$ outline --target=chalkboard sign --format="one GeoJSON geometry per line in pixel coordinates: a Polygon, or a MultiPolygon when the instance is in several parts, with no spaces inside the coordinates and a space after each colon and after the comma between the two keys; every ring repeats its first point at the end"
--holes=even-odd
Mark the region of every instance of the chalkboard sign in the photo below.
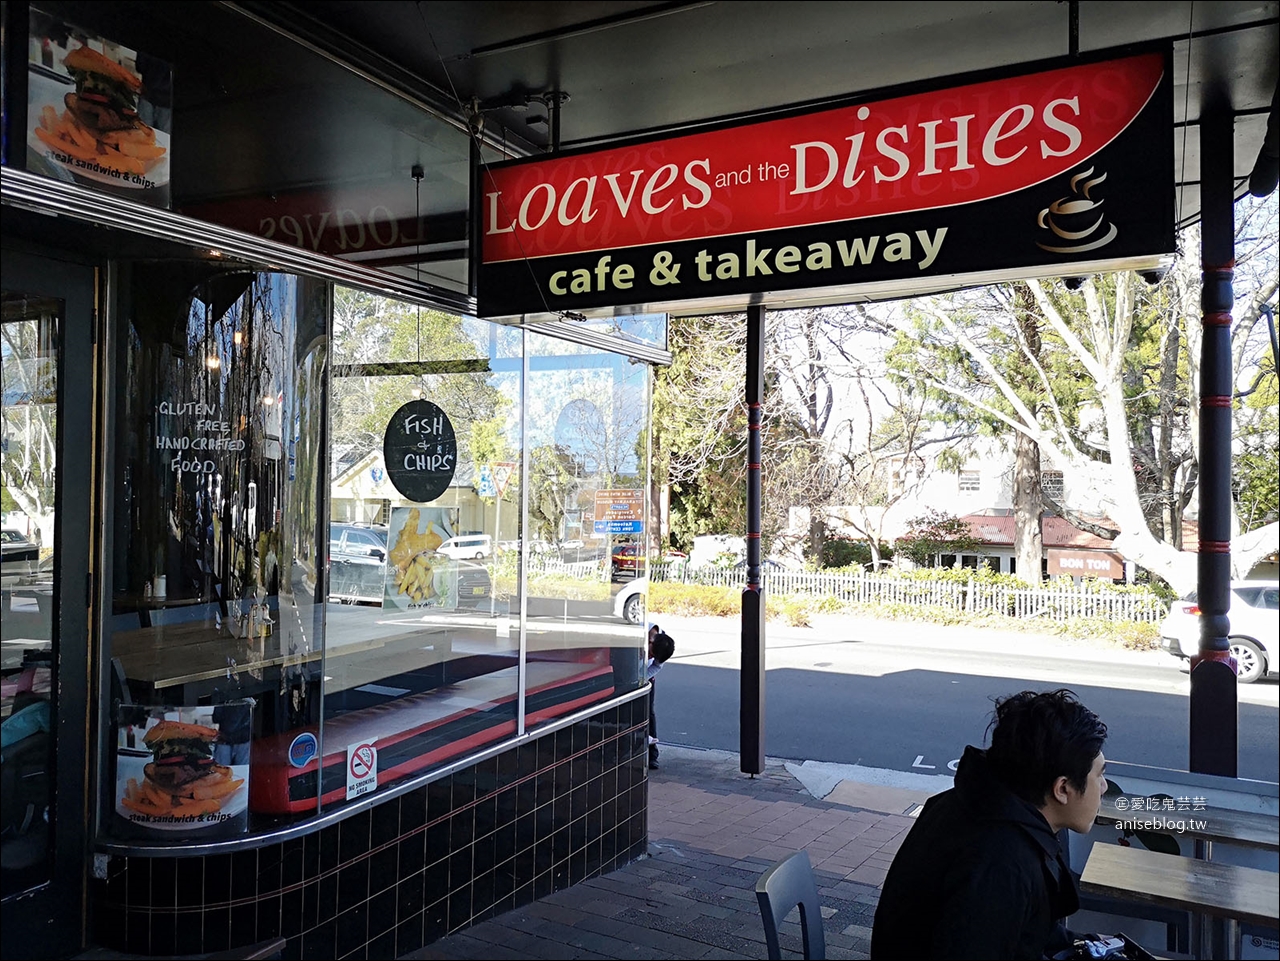
{"type": "Polygon", "coordinates": [[[443,410],[429,401],[415,400],[402,405],[392,416],[385,431],[383,451],[388,476],[395,489],[409,500],[421,503],[435,500],[447,489],[455,474],[457,465],[457,443],[453,427],[443,410]]]}

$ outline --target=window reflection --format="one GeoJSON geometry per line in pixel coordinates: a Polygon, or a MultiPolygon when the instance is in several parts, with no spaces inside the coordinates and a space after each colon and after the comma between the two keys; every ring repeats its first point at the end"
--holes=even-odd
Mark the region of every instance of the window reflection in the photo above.
{"type": "Polygon", "coordinates": [[[392,301],[359,291],[339,289],[334,300],[334,355],[330,431],[333,466],[330,483],[328,631],[324,694],[326,755],[325,803],[347,800],[345,753],[350,745],[368,741],[376,748],[376,789],[516,733],[519,641],[515,585],[520,534],[519,485],[522,374],[519,333],[480,321],[392,301]],[[428,493],[403,473],[403,449],[387,462],[389,424],[411,451],[438,453],[440,437],[419,433],[436,427],[447,427],[449,449],[428,493]]]}
{"type": "Polygon", "coordinates": [[[323,546],[318,540],[323,396],[328,302],[327,285],[293,276],[232,269],[220,264],[135,264],[124,287],[116,375],[121,383],[116,422],[109,614],[104,630],[114,681],[105,729],[112,743],[110,774],[102,785],[112,831],[178,840],[231,835],[316,809],[316,800],[289,775],[308,773],[297,745],[318,737],[320,660],[323,649],[323,609],[317,602],[323,575],[323,546]],[[161,765],[190,766],[190,778],[159,777],[161,765]],[[221,777],[186,788],[212,764],[221,777]]]}
{"type": "Polygon", "coordinates": [[[5,290],[0,328],[0,559],[0,675],[3,685],[0,712],[3,734],[0,793],[3,805],[0,821],[0,895],[5,897],[49,880],[52,863],[52,811],[56,776],[52,737],[56,708],[54,677],[54,581],[58,429],[57,390],[57,337],[63,302],[5,290]]]}
{"type": "Polygon", "coordinates": [[[531,333],[528,340],[529,364],[530,550],[527,555],[527,649],[530,662],[574,658],[608,665],[617,692],[634,689],[642,682],[639,628],[628,622],[622,607],[631,591],[620,594],[631,579],[644,576],[648,475],[647,427],[649,368],[621,356],[531,333]]]}
{"type": "MultiPolygon", "coordinates": [[[[609,551],[621,537],[595,531],[596,493],[616,487],[644,487],[648,369],[616,356],[497,325],[341,289],[335,297],[335,358],[330,427],[333,458],[330,494],[328,620],[324,705],[325,803],[348,800],[345,760],[351,746],[367,740],[376,748],[377,789],[473,752],[479,748],[639,685],[641,631],[614,614],[609,551]],[[456,468],[430,500],[397,477],[401,446],[406,414],[420,409],[447,421],[456,451],[456,468]],[[521,692],[521,586],[527,594],[525,684],[521,692]]],[[[644,535],[642,498],[628,536],[641,543],[644,535]]]]}

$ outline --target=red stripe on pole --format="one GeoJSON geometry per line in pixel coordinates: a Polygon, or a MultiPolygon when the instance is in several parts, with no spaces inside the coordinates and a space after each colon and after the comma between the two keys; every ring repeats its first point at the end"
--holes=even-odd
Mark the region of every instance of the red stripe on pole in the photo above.
{"type": "Polygon", "coordinates": [[[1232,397],[1216,395],[1201,398],[1201,408],[1231,408],[1233,401],[1232,397]]]}
{"type": "Polygon", "coordinates": [[[1222,554],[1230,554],[1230,541],[1213,541],[1201,540],[1199,543],[1199,553],[1222,554]]]}
{"type": "Polygon", "coordinates": [[[1228,312],[1215,312],[1213,313],[1207,313],[1203,315],[1202,323],[1206,326],[1230,326],[1232,322],[1232,315],[1228,312]]]}

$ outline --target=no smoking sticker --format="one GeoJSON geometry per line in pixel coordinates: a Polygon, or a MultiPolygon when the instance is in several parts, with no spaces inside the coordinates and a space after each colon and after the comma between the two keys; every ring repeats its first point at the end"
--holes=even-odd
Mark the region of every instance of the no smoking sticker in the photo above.
{"type": "Polygon", "coordinates": [[[350,800],[361,795],[376,790],[377,784],[377,750],[372,740],[349,745],[347,753],[347,772],[346,799],[350,800]]]}

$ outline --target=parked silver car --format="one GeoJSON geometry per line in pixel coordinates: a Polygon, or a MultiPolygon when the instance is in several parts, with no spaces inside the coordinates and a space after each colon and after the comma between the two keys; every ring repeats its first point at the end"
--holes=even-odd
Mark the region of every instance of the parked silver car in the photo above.
{"type": "Polygon", "coordinates": [[[39,570],[39,550],[36,544],[27,539],[20,531],[11,529],[2,529],[0,533],[0,574],[6,586],[13,584],[26,584],[34,580],[39,570]]]}
{"type": "MultiPolygon", "coordinates": [[[[1280,672],[1278,633],[1280,629],[1280,581],[1234,581],[1231,586],[1230,623],[1230,644],[1238,665],[1238,678],[1241,683],[1251,683],[1269,674],[1274,675],[1280,672]]],[[[1196,602],[1196,593],[1192,592],[1173,604],[1160,629],[1162,647],[1177,658],[1189,659],[1199,648],[1200,610],[1196,602]]]]}

